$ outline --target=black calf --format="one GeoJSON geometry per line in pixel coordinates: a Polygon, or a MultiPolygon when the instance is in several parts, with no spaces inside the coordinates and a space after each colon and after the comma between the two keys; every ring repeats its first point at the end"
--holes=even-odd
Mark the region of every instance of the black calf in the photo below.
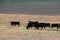
{"type": "Polygon", "coordinates": [[[59,24],[51,24],[51,28],[56,27],[57,27],[58,30],[59,24]]]}
{"type": "Polygon", "coordinates": [[[11,24],[12,27],[13,25],[16,26],[16,25],[20,26],[20,22],[18,22],[12,21],[11,24]]]}

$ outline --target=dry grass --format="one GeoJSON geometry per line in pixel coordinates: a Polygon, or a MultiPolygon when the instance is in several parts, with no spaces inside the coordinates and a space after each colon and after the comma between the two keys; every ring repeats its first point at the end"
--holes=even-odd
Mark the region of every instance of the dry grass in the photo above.
{"type": "MultiPolygon", "coordinates": [[[[9,27],[8,26],[2,26],[2,28],[0,28],[0,40],[13,40],[14,39],[14,40],[53,40],[54,39],[54,40],[60,40],[60,31],[54,31],[54,30],[57,30],[57,29],[35,30],[35,29],[30,29],[30,30],[25,29],[25,27],[14,27],[14,26],[13,27],[12,26],[9,26],[9,27]],[[53,30],[53,31],[52,31],[53,30]]],[[[60,30],[59,28],[58,30],[60,30]]]]}
{"type": "Polygon", "coordinates": [[[0,40],[60,40],[60,29],[55,29],[57,28],[54,29],[50,29],[42,30],[38,30],[32,29],[28,30],[27,31],[26,26],[29,20],[37,21],[42,22],[42,21],[45,22],[55,23],[59,23],[60,21],[60,16],[55,16],[41,15],[31,15],[17,14],[0,14],[0,40]],[[21,22],[21,26],[20,27],[16,26],[15,28],[15,26],[11,26],[10,23],[12,21],[17,21],[21,22]]]}

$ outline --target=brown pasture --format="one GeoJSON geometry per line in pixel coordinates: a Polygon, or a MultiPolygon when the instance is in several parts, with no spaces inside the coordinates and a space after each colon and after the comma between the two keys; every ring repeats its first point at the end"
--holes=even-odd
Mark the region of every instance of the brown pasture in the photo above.
{"type": "Polygon", "coordinates": [[[60,29],[52,28],[54,29],[47,29],[49,28],[42,30],[37,30],[33,28],[34,29],[27,30],[26,27],[29,20],[32,21],[46,22],[55,23],[60,23],[60,16],[56,16],[42,15],[34,15],[20,14],[0,14],[0,40],[60,40],[60,29]],[[11,26],[10,23],[12,21],[17,21],[21,22],[21,26],[17,27],[19,26],[14,27],[16,26],[11,26]]]}

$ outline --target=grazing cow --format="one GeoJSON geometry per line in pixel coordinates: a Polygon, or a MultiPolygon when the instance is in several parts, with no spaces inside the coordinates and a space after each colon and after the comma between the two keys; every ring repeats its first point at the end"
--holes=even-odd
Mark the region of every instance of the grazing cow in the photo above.
{"type": "Polygon", "coordinates": [[[50,23],[44,23],[45,26],[43,27],[49,27],[50,29],[50,23]]]}
{"type": "Polygon", "coordinates": [[[18,22],[12,21],[11,24],[12,27],[13,25],[16,26],[16,25],[20,26],[20,22],[18,22]]]}
{"type": "Polygon", "coordinates": [[[34,27],[38,24],[38,21],[33,22],[31,21],[30,20],[26,28],[27,29],[34,27]]]}
{"type": "Polygon", "coordinates": [[[41,31],[44,27],[45,30],[45,27],[50,27],[50,23],[38,23],[38,21],[34,22],[30,21],[29,22],[26,28],[26,29],[34,27],[38,29],[41,28],[41,31]]]}
{"type": "Polygon", "coordinates": [[[39,26],[42,30],[44,27],[44,23],[39,23],[34,27],[38,29],[39,29],[39,26]]]}
{"type": "Polygon", "coordinates": [[[56,27],[57,27],[58,30],[59,24],[51,24],[51,28],[56,27]]]}
{"type": "Polygon", "coordinates": [[[45,29],[47,27],[51,28],[50,27],[50,23],[39,23],[34,27],[38,29],[39,29],[40,26],[41,30],[44,28],[45,29]]]}

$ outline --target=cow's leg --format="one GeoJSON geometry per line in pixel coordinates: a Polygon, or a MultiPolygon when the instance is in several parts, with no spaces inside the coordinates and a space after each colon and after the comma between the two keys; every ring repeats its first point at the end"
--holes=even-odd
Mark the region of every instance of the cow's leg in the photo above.
{"type": "Polygon", "coordinates": [[[20,24],[17,25],[20,26],[20,24]]]}
{"type": "Polygon", "coordinates": [[[11,21],[11,26],[13,26],[13,23],[11,21]]]}
{"type": "Polygon", "coordinates": [[[45,25],[44,28],[45,29],[46,29],[45,25]]]}
{"type": "Polygon", "coordinates": [[[17,26],[17,24],[14,24],[14,26],[17,26]]]}
{"type": "Polygon", "coordinates": [[[11,22],[11,26],[14,26],[12,24],[11,22]]]}
{"type": "Polygon", "coordinates": [[[41,27],[41,31],[43,28],[44,27],[41,27]]]}
{"type": "Polygon", "coordinates": [[[58,25],[57,28],[58,30],[58,25]]]}
{"type": "Polygon", "coordinates": [[[50,26],[47,27],[50,28],[50,26]]]}
{"type": "Polygon", "coordinates": [[[37,29],[39,29],[39,27],[34,27],[37,29]]]}
{"type": "Polygon", "coordinates": [[[50,27],[53,28],[53,26],[50,27]]]}
{"type": "Polygon", "coordinates": [[[11,26],[14,26],[12,24],[11,22],[11,26]]]}
{"type": "Polygon", "coordinates": [[[30,28],[32,29],[32,25],[30,28]]]}
{"type": "Polygon", "coordinates": [[[28,27],[27,25],[26,29],[30,28],[28,27]]]}
{"type": "Polygon", "coordinates": [[[31,26],[27,26],[26,29],[30,29],[31,26]]]}

